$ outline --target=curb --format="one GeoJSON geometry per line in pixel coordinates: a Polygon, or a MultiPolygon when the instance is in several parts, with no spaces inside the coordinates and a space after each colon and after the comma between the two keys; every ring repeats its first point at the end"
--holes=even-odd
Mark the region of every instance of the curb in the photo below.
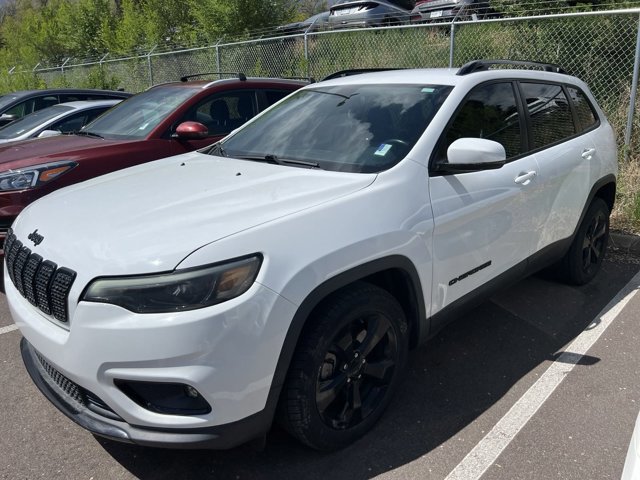
{"type": "Polygon", "coordinates": [[[612,232],[610,235],[610,243],[612,247],[618,250],[640,256],[640,236],[633,235],[621,233],[612,232]]]}

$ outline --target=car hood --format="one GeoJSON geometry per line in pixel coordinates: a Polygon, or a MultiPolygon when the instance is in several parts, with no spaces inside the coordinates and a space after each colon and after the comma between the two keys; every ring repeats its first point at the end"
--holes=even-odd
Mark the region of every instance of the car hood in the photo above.
{"type": "Polygon", "coordinates": [[[53,137],[29,139],[24,141],[13,141],[0,145],[0,171],[12,169],[23,168],[27,166],[45,163],[49,161],[68,160],[75,160],[79,158],[88,150],[124,142],[120,140],[106,140],[84,136],[74,135],[62,135],[53,137]]]}
{"type": "MultiPolygon", "coordinates": [[[[352,193],[366,187],[374,181],[376,175],[331,172],[210,156],[195,152],[152,162],[116,172],[59,190],[41,199],[25,209],[12,226],[19,240],[44,258],[89,276],[160,272],[172,270],[187,256],[200,247],[259,225],[352,193]],[[26,238],[36,229],[45,238],[37,247],[26,238]]],[[[255,251],[265,248],[257,238],[255,251]]]]}

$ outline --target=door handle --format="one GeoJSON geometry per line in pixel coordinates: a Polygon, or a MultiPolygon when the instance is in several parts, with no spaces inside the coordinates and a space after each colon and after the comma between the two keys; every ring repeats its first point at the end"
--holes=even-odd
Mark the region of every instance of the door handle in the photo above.
{"type": "Polygon", "coordinates": [[[522,173],[517,177],[514,180],[516,184],[524,185],[528,185],[537,175],[537,171],[529,171],[531,172],[522,173]]]}
{"type": "Polygon", "coordinates": [[[583,159],[590,160],[593,156],[594,153],[595,155],[596,149],[594,148],[590,148],[584,150],[581,155],[583,159]]]}

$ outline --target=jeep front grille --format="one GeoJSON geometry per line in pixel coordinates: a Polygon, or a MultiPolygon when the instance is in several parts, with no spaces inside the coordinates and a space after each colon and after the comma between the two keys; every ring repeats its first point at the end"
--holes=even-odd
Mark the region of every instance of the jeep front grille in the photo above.
{"type": "Polygon", "coordinates": [[[68,322],[68,296],[76,276],[75,271],[57,265],[32,252],[29,248],[23,245],[21,241],[17,240],[10,228],[5,243],[5,253],[7,273],[17,290],[32,304],[48,315],[52,315],[57,321],[68,322]]]}

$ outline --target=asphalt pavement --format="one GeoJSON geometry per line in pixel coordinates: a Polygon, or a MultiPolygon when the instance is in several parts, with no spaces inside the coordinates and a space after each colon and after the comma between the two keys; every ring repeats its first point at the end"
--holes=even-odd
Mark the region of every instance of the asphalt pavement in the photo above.
{"type": "Polygon", "coordinates": [[[445,479],[473,456],[489,458],[486,470],[481,470],[483,479],[620,479],[631,432],[640,406],[639,296],[631,298],[619,314],[609,314],[610,323],[605,331],[599,314],[634,277],[640,268],[636,263],[613,256],[593,283],[584,287],[570,287],[541,276],[531,277],[505,290],[443,330],[437,337],[411,354],[407,377],[386,414],[371,434],[344,450],[329,454],[318,453],[301,446],[275,427],[263,449],[251,444],[229,451],[174,451],[136,447],[96,438],[71,422],[46,401],[29,379],[19,355],[20,332],[3,329],[12,325],[3,295],[0,300],[0,479],[232,479],[445,479]],[[584,356],[575,356],[575,363],[547,397],[530,407],[532,417],[523,419],[517,407],[537,392],[550,367],[566,364],[571,345],[593,328],[600,335],[584,356]],[[491,450],[491,432],[515,415],[518,427],[493,458],[485,455],[491,450]]]}

